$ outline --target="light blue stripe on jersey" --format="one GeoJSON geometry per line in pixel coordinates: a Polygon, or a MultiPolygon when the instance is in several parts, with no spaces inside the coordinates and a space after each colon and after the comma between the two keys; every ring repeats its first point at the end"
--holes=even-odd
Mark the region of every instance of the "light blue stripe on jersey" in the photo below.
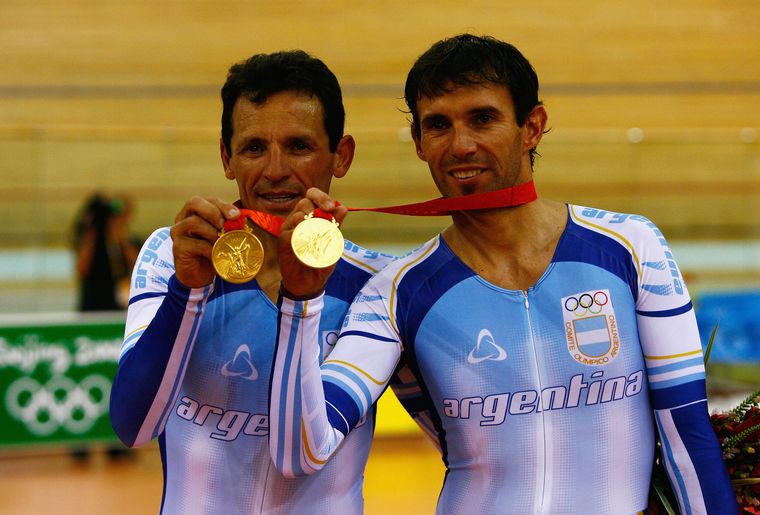
{"type": "MultiPolygon", "coordinates": [[[[157,423],[152,432],[152,437],[156,437],[160,431],[164,424],[163,423],[169,415],[169,411],[173,408],[173,403],[182,379],[184,375],[183,372],[186,367],[191,348],[190,344],[185,346],[172,389],[168,398],[170,402],[167,402],[157,423]]],[[[197,332],[200,324],[202,309],[202,302],[196,306],[196,313],[194,314],[192,327],[186,341],[194,341],[197,332]]],[[[207,286],[204,290],[204,297],[208,295],[208,292],[211,286],[207,286]]]]}
{"type": "Polygon", "coordinates": [[[678,497],[682,497],[682,505],[686,506],[687,514],[691,514],[690,506],[683,476],[681,471],[675,462],[670,442],[662,435],[666,435],[661,420],[659,412],[655,412],[655,418],[661,438],[661,442],[663,451],[663,456],[668,462],[678,485],[677,491],[678,497]]]}
{"type": "Polygon", "coordinates": [[[650,390],[657,390],[664,389],[700,380],[705,380],[705,372],[696,373],[664,381],[658,381],[650,377],[650,390]]]}
{"type": "MultiPolygon", "coordinates": [[[[287,388],[292,374],[291,369],[294,351],[296,345],[295,341],[297,337],[303,311],[303,302],[297,300],[294,304],[293,312],[294,314],[291,320],[291,324],[283,370],[283,376],[285,379],[282,384],[281,396],[286,397],[288,394],[287,388]]],[[[285,428],[286,424],[281,423],[278,429],[278,440],[280,444],[277,450],[277,459],[279,464],[284,464],[285,442],[291,441],[285,437],[285,428]]],[[[297,442],[300,441],[300,425],[302,418],[302,414],[300,411],[301,403],[293,401],[294,412],[292,416],[294,423],[297,426],[294,430],[298,433],[292,439],[297,442]]],[[[281,402],[279,409],[279,416],[281,421],[287,420],[288,415],[286,409],[289,403],[281,402]]],[[[291,465],[294,470],[298,469],[300,473],[300,460],[293,459],[291,465]]],[[[300,366],[296,366],[297,380],[300,381],[300,366]]]]}
{"type": "Polygon", "coordinates": [[[360,377],[345,367],[334,363],[327,362],[322,365],[322,369],[336,372],[357,385],[365,397],[364,403],[356,396],[354,390],[349,387],[348,381],[342,381],[338,378],[331,376],[324,377],[324,380],[342,387],[357,403],[357,407],[363,414],[365,410],[361,407],[366,405],[368,410],[373,403],[370,391],[360,377]]]}
{"type": "Polygon", "coordinates": [[[686,368],[694,366],[703,365],[704,362],[702,357],[696,357],[687,360],[654,367],[648,367],[647,370],[648,375],[651,376],[686,368]]]}

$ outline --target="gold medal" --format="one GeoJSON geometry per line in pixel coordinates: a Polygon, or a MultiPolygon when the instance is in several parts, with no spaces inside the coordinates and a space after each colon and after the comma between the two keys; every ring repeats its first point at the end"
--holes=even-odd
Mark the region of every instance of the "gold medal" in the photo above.
{"type": "Polygon", "coordinates": [[[294,254],[304,264],[312,268],[326,268],[336,263],[342,255],[344,247],[344,239],[335,220],[329,221],[323,218],[315,217],[310,212],[305,218],[293,231],[291,244],[294,254]]]}
{"type": "Polygon", "coordinates": [[[264,255],[263,247],[260,241],[253,233],[250,227],[246,226],[242,229],[225,232],[224,229],[212,248],[212,263],[218,275],[228,282],[238,284],[244,283],[253,279],[262,267],[264,255]]]}

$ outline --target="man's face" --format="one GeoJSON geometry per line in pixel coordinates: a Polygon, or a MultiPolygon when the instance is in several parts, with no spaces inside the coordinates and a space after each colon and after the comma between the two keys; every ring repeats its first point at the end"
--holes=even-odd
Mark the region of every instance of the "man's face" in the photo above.
{"type": "Polygon", "coordinates": [[[506,188],[528,180],[531,173],[529,150],[539,142],[534,139],[534,128],[530,122],[519,128],[516,121],[513,102],[506,86],[489,83],[474,85],[458,86],[450,92],[432,98],[424,97],[417,101],[420,136],[414,138],[418,157],[428,163],[434,182],[445,197],[451,197],[506,188]]]}
{"type": "Polygon", "coordinates": [[[346,163],[346,135],[341,141],[335,154],[329,151],[329,139],[323,124],[323,107],[317,98],[299,92],[287,91],[272,95],[263,104],[258,105],[243,97],[237,100],[232,115],[232,133],[230,155],[221,143],[222,160],[227,178],[236,180],[243,208],[261,211],[283,217],[290,213],[298,201],[303,198],[307,189],[313,186],[327,192],[333,175],[340,177],[346,173],[353,154],[353,140],[350,141],[350,154],[346,163]]]}

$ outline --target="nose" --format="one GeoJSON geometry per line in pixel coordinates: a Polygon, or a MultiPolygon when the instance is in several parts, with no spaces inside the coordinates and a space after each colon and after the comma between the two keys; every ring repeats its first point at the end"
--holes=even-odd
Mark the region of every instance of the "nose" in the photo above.
{"type": "Polygon", "coordinates": [[[275,145],[270,148],[269,158],[264,169],[263,176],[272,183],[278,182],[286,178],[290,175],[289,167],[286,154],[280,147],[275,145]]]}
{"type": "Polygon", "coordinates": [[[476,141],[472,132],[468,127],[457,127],[455,126],[452,131],[452,136],[450,148],[451,154],[455,157],[461,159],[467,158],[476,152],[477,148],[476,141]]]}

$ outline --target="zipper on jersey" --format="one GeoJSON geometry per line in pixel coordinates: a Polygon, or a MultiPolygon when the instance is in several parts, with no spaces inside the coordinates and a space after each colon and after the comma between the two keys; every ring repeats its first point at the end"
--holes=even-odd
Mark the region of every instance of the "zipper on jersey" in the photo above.
{"type": "MultiPolygon", "coordinates": [[[[543,456],[538,459],[537,474],[537,485],[540,485],[540,490],[537,491],[535,498],[538,507],[543,511],[547,480],[546,475],[546,448],[547,434],[543,410],[539,415],[541,418],[543,443],[540,450],[543,456]]],[[[533,350],[536,369],[536,375],[538,378],[538,391],[540,392],[542,383],[540,375],[540,370],[538,366],[538,353],[536,347],[536,341],[534,336],[533,325],[530,308],[529,294],[527,290],[522,290],[527,320],[528,330],[531,346],[533,350]]],[[[541,398],[539,393],[538,405],[540,410],[541,402],[541,398]]]]}

